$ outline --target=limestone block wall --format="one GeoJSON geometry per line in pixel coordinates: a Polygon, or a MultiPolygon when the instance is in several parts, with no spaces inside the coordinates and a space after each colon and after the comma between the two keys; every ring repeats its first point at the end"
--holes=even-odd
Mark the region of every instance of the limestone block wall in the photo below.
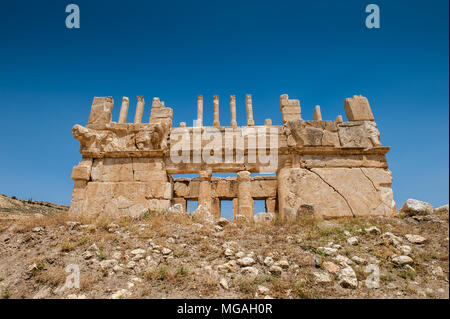
{"type": "Polygon", "coordinates": [[[142,116],[145,104],[143,97],[138,97],[134,123],[126,123],[129,101],[127,97],[123,99],[118,123],[112,122],[113,99],[108,98],[94,98],[87,127],[75,125],[72,131],[75,138],[80,141],[80,151],[83,157],[79,164],[72,170],[72,177],[74,184],[70,213],[79,214],[97,215],[102,214],[138,216],[147,210],[154,211],[165,210],[171,206],[172,194],[172,184],[169,179],[162,154],[167,148],[167,142],[172,124],[172,109],[168,108],[157,98],[153,99],[149,123],[142,123],[142,116]]]}
{"type": "Polygon", "coordinates": [[[79,165],[74,169],[72,177],[75,181],[74,193],[71,205],[71,213],[85,213],[93,215],[102,214],[123,215],[138,216],[147,210],[156,211],[167,209],[171,206],[172,192],[172,184],[169,180],[162,160],[150,158],[100,158],[98,159],[83,159],[79,165]],[[83,174],[75,174],[81,170],[83,174]]]}
{"type": "Polygon", "coordinates": [[[236,120],[236,107],[239,101],[234,95],[230,97],[231,120],[229,125],[220,124],[219,113],[219,96],[214,96],[213,104],[214,123],[212,127],[203,127],[203,96],[197,96],[197,119],[194,127],[186,127],[185,121],[178,127],[172,127],[173,110],[157,98],[152,99],[151,114],[147,123],[142,120],[145,104],[144,97],[137,97],[136,111],[133,123],[126,123],[130,99],[123,97],[118,123],[112,121],[113,99],[109,97],[94,97],[87,126],[75,125],[72,130],[74,136],[80,143],[81,162],[71,171],[74,184],[70,213],[95,215],[105,214],[139,216],[145,211],[159,211],[168,209],[172,204],[180,204],[186,209],[187,201],[194,200],[211,211],[215,217],[221,216],[221,200],[233,200],[233,216],[243,216],[252,221],[254,213],[254,200],[265,200],[266,210],[282,218],[310,214],[326,217],[344,217],[373,215],[386,216],[394,214],[396,210],[391,187],[392,177],[386,158],[389,148],[381,144],[380,135],[367,99],[361,95],[345,99],[344,108],[349,121],[345,122],[340,114],[334,121],[323,120],[320,106],[315,106],[312,121],[302,120],[300,101],[291,99],[285,94],[280,97],[280,108],[284,125],[273,126],[271,119],[266,119],[264,125],[255,125],[251,95],[245,95],[246,126],[239,126],[236,120]],[[268,151],[276,153],[276,165],[268,167],[277,176],[251,176],[268,168],[255,154],[268,151]],[[199,132],[203,134],[219,134],[218,144],[209,145],[207,140],[195,141],[199,132]],[[175,161],[171,155],[181,153],[180,145],[188,145],[189,161],[175,161]],[[237,177],[223,178],[212,177],[215,172],[235,173],[237,177]],[[172,174],[198,174],[198,178],[172,178],[172,174]],[[206,160],[201,155],[205,150],[215,154],[216,160],[206,160]],[[256,147],[251,141],[265,141],[256,147]],[[224,160],[231,153],[233,161],[224,160]]]}

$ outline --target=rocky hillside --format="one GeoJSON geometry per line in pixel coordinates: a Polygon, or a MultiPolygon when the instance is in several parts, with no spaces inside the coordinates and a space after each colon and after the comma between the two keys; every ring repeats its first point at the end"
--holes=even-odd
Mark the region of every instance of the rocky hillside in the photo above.
{"type": "Polygon", "coordinates": [[[0,193],[0,219],[9,218],[15,218],[32,214],[48,215],[49,214],[67,211],[69,207],[46,202],[42,201],[26,200],[21,200],[14,197],[8,197],[0,193]]]}
{"type": "Polygon", "coordinates": [[[237,225],[224,219],[213,222],[193,216],[172,213],[147,214],[140,219],[72,218],[60,210],[47,216],[33,215],[15,220],[0,219],[0,297],[5,298],[449,298],[449,224],[448,209],[415,211],[414,202],[396,218],[354,218],[323,220],[306,217],[284,223],[268,222],[252,225],[237,225]],[[73,273],[74,265],[80,270],[79,288],[66,286],[67,277],[73,273]]]}

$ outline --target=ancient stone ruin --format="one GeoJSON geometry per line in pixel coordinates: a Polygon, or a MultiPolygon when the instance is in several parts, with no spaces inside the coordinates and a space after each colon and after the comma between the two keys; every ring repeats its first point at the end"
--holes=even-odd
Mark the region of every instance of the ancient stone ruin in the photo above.
{"type": "Polygon", "coordinates": [[[187,201],[193,201],[216,217],[221,217],[221,200],[233,201],[233,217],[254,220],[254,200],[265,200],[266,212],[282,218],[307,214],[326,217],[392,215],[396,210],[391,187],[392,179],[385,156],[390,148],[381,145],[378,130],[368,100],[361,95],[345,99],[345,111],[349,121],[345,123],[339,114],[334,121],[323,121],[319,105],[314,110],[312,121],[302,120],[299,100],[289,99],[286,94],[279,97],[283,124],[274,126],[269,118],[260,127],[254,123],[251,94],[245,100],[247,119],[246,126],[238,126],[236,119],[236,97],[230,97],[231,121],[228,127],[221,125],[219,118],[219,99],[216,95],[213,100],[214,121],[212,127],[203,126],[203,96],[197,98],[197,117],[192,128],[182,121],[177,128],[172,126],[173,110],[157,98],[153,98],[149,123],[142,123],[145,102],[143,97],[138,97],[134,123],[127,123],[129,98],[123,97],[118,123],[112,121],[113,98],[95,96],[87,126],[75,125],[72,130],[74,136],[80,143],[81,162],[73,170],[74,189],[70,210],[71,214],[109,214],[138,216],[147,211],[164,211],[175,205],[186,213],[187,201]],[[235,177],[214,177],[212,173],[236,173],[235,177]],[[199,174],[196,178],[173,178],[178,174],[199,174]]]}

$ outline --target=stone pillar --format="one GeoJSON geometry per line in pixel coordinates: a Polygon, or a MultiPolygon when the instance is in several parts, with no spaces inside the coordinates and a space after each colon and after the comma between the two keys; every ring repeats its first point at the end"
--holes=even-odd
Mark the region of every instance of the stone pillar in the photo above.
{"type": "Polygon", "coordinates": [[[221,217],[221,203],[219,198],[215,197],[211,199],[211,213],[214,217],[219,218],[221,217]]]}
{"type": "Polygon", "coordinates": [[[137,96],[138,100],[136,108],[135,118],[134,123],[138,123],[137,124],[142,122],[142,117],[143,115],[145,102],[143,97],[141,96],[137,96]]]}
{"type": "Polygon", "coordinates": [[[244,216],[249,221],[253,221],[254,212],[253,209],[253,200],[251,196],[251,173],[248,171],[241,171],[237,173],[238,189],[238,204],[239,210],[238,214],[244,216]]]}
{"type": "Polygon", "coordinates": [[[265,206],[266,212],[268,212],[275,213],[276,209],[276,197],[270,197],[265,199],[265,206]]]}
{"type": "Polygon", "coordinates": [[[199,187],[198,200],[198,205],[201,205],[208,208],[208,210],[211,210],[211,184],[210,182],[212,173],[209,169],[204,171],[200,171],[199,174],[200,183],[199,187]]]}
{"type": "Polygon", "coordinates": [[[220,127],[219,114],[219,98],[218,96],[214,96],[213,101],[213,107],[214,117],[213,126],[216,127],[220,127]]]}
{"type": "Polygon", "coordinates": [[[236,220],[236,218],[239,213],[239,203],[238,198],[234,198],[232,202],[233,208],[233,219],[236,220]]]}
{"type": "Polygon", "coordinates": [[[197,119],[196,126],[198,127],[202,127],[203,121],[203,97],[202,95],[198,95],[197,100],[197,119]]]}
{"type": "Polygon", "coordinates": [[[234,95],[231,95],[230,98],[230,109],[231,117],[230,126],[233,127],[237,127],[236,114],[236,99],[234,95]]]}
{"type": "Polygon", "coordinates": [[[252,99],[251,94],[247,94],[246,97],[246,104],[247,122],[247,126],[254,126],[253,114],[252,105],[252,99]]]}
{"type": "Polygon", "coordinates": [[[291,172],[292,166],[292,161],[287,160],[284,167],[277,171],[277,181],[278,187],[277,185],[278,203],[278,214],[281,219],[285,218],[289,214],[288,209],[286,202],[289,196],[289,191],[287,188],[286,182],[288,179],[291,172]]]}
{"type": "Polygon", "coordinates": [[[319,105],[316,105],[314,111],[313,116],[313,120],[316,121],[322,121],[322,119],[321,110],[319,105]]]}
{"type": "Polygon", "coordinates": [[[119,123],[121,124],[126,123],[127,119],[127,115],[129,106],[129,101],[128,97],[123,97],[122,102],[119,118],[118,124],[119,123]]]}
{"type": "Polygon", "coordinates": [[[186,127],[186,122],[180,122],[179,127],[183,127],[182,128],[186,127]]]}
{"type": "Polygon", "coordinates": [[[338,115],[336,118],[335,122],[338,123],[342,123],[343,121],[342,115],[338,115]]]}
{"type": "Polygon", "coordinates": [[[272,126],[272,120],[270,119],[265,119],[265,124],[263,125],[268,126],[272,126]]]}

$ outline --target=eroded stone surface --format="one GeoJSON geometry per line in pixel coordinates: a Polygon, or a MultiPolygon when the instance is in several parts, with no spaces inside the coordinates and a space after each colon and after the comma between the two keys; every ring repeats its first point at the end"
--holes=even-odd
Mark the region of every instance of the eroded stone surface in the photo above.
{"type": "Polygon", "coordinates": [[[286,179],[280,180],[279,188],[285,189],[284,196],[281,200],[285,202],[284,214],[297,216],[301,211],[302,207],[309,206],[314,210],[315,215],[327,217],[378,215],[391,216],[395,211],[395,205],[392,192],[389,186],[390,172],[383,169],[370,169],[370,176],[365,174],[363,170],[359,168],[316,168],[310,169],[292,168],[289,173],[286,179]]]}

